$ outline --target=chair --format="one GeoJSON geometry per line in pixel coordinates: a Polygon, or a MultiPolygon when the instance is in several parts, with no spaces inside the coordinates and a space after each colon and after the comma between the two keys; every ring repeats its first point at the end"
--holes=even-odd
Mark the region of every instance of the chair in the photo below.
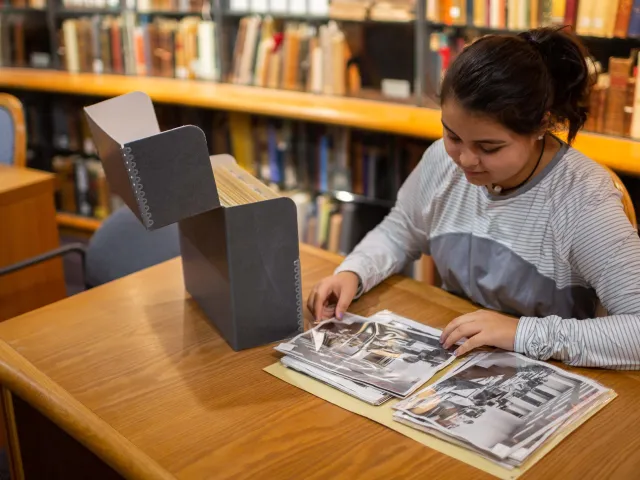
{"type": "Polygon", "coordinates": [[[85,282],[88,288],[97,286],[165,261],[180,255],[178,225],[174,224],[152,231],[147,230],[128,207],[122,207],[105,219],[99,228],[90,239],[86,252],[85,282]]]}
{"type": "MultiPolygon", "coordinates": [[[[637,228],[637,221],[634,206],[630,195],[624,184],[616,173],[607,166],[602,165],[605,170],[609,173],[613,181],[615,188],[619,190],[622,194],[622,202],[624,211],[627,217],[634,228],[637,228]]],[[[431,285],[437,285],[439,282],[439,277],[432,258],[429,256],[423,255],[420,260],[420,265],[422,280],[422,282],[431,285]]]]}
{"type": "Polygon", "coordinates": [[[26,132],[24,111],[21,102],[15,96],[4,93],[0,93],[0,164],[22,167],[26,167],[26,132]]]}
{"type": "Polygon", "coordinates": [[[0,276],[52,258],[73,252],[78,253],[81,257],[85,288],[95,287],[178,256],[180,252],[178,229],[176,224],[153,231],[147,231],[138,220],[128,207],[122,207],[109,216],[92,236],[87,246],[77,243],[66,245],[46,253],[0,269],[0,276]]]}

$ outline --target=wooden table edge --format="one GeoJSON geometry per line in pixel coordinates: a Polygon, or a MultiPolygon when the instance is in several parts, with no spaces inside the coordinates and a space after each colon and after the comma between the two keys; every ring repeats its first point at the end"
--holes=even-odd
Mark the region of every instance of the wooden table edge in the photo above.
{"type": "Polygon", "coordinates": [[[176,478],[84,405],[21,355],[4,341],[0,339],[0,384],[19,396],[99,457],[120,474],[127,478],[138,479],[168,480],[176,478]]]}
{"type": "Polygon", "coordinates": [[[55,175],[49,172],[40,171],[24,167],[25,168],[4,165],[0,165],[0,176],[5,172],[10,171],[10,173],[18,172],[25,180],[16,185],[14,188],[8,189],[2,187],[2,179],[0,178],[0,205],[7,205],[22,200],[26,198],[43,194],[49,194],[53,195],[55,188],[55,175]]]}

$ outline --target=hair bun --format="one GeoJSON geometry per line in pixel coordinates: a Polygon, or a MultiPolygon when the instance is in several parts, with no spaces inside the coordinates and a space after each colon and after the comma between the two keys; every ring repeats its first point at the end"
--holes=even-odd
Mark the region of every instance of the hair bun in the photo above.
{"type": "Polygon", "coordinates": [[[519,33],[518,36],[537,49],[540,46],[538,41],[532,35],[530,31],[524,31],[526,32],[519,33]]]}

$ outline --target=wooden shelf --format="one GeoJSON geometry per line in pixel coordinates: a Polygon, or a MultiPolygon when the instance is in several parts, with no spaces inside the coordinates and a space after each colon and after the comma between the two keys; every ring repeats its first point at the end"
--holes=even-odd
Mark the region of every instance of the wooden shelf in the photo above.
{"type": "MultiPolygon", "coordinates": [[[[431,139],[441,138],[440,110],[396,103],[346,97],[330,96],[193,80],[115,75],[101,75],[86,73],[73,74],[61,71],[9,68],[0,68],[0,88],[21,89],[103,97],[111,97],[134,91],[144,91],[156,102],[240,112],[295,119],[431,139]]],[[[582,132],[575,140],[574,146],[592,159],[622,173],[640,176],[640,142],[624,138],[582,132]]]]}
{"type": "Polygon", "coordinates": [[[0,87],[108,97],[135,91],[142,91],[148,94],[154,101],[175,104],[231,111],[235,111],[311,121],[421,137],[435,138],[441,136],[440,116],[437,110],[373,100],[327,96],[306,93],[201,81],[166,78],[81,73],[76,74],[60,71],[11,68],[0,68],[0,87]]]}
{"type": "Polygon", "coordinates": [[[89,232],[95,232],[101,224],[101,220],[63,212],[58,212],[56,215],[56,219],[59,226],[62,227],[89,232]]]}

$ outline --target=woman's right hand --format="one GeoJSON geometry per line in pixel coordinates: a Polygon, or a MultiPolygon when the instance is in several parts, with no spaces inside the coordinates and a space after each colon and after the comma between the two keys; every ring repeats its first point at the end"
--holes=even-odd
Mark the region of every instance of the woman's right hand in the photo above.
{"type": "Polygon", "coordinates": [[[307,305],[316,322],[335,317],[341,319],[343,315],[347,310],[357,292],[359,282],[359,278],[355,273],[346,271],[326,278],[322,280],[314,286],[309,296],[307,305]]]}

